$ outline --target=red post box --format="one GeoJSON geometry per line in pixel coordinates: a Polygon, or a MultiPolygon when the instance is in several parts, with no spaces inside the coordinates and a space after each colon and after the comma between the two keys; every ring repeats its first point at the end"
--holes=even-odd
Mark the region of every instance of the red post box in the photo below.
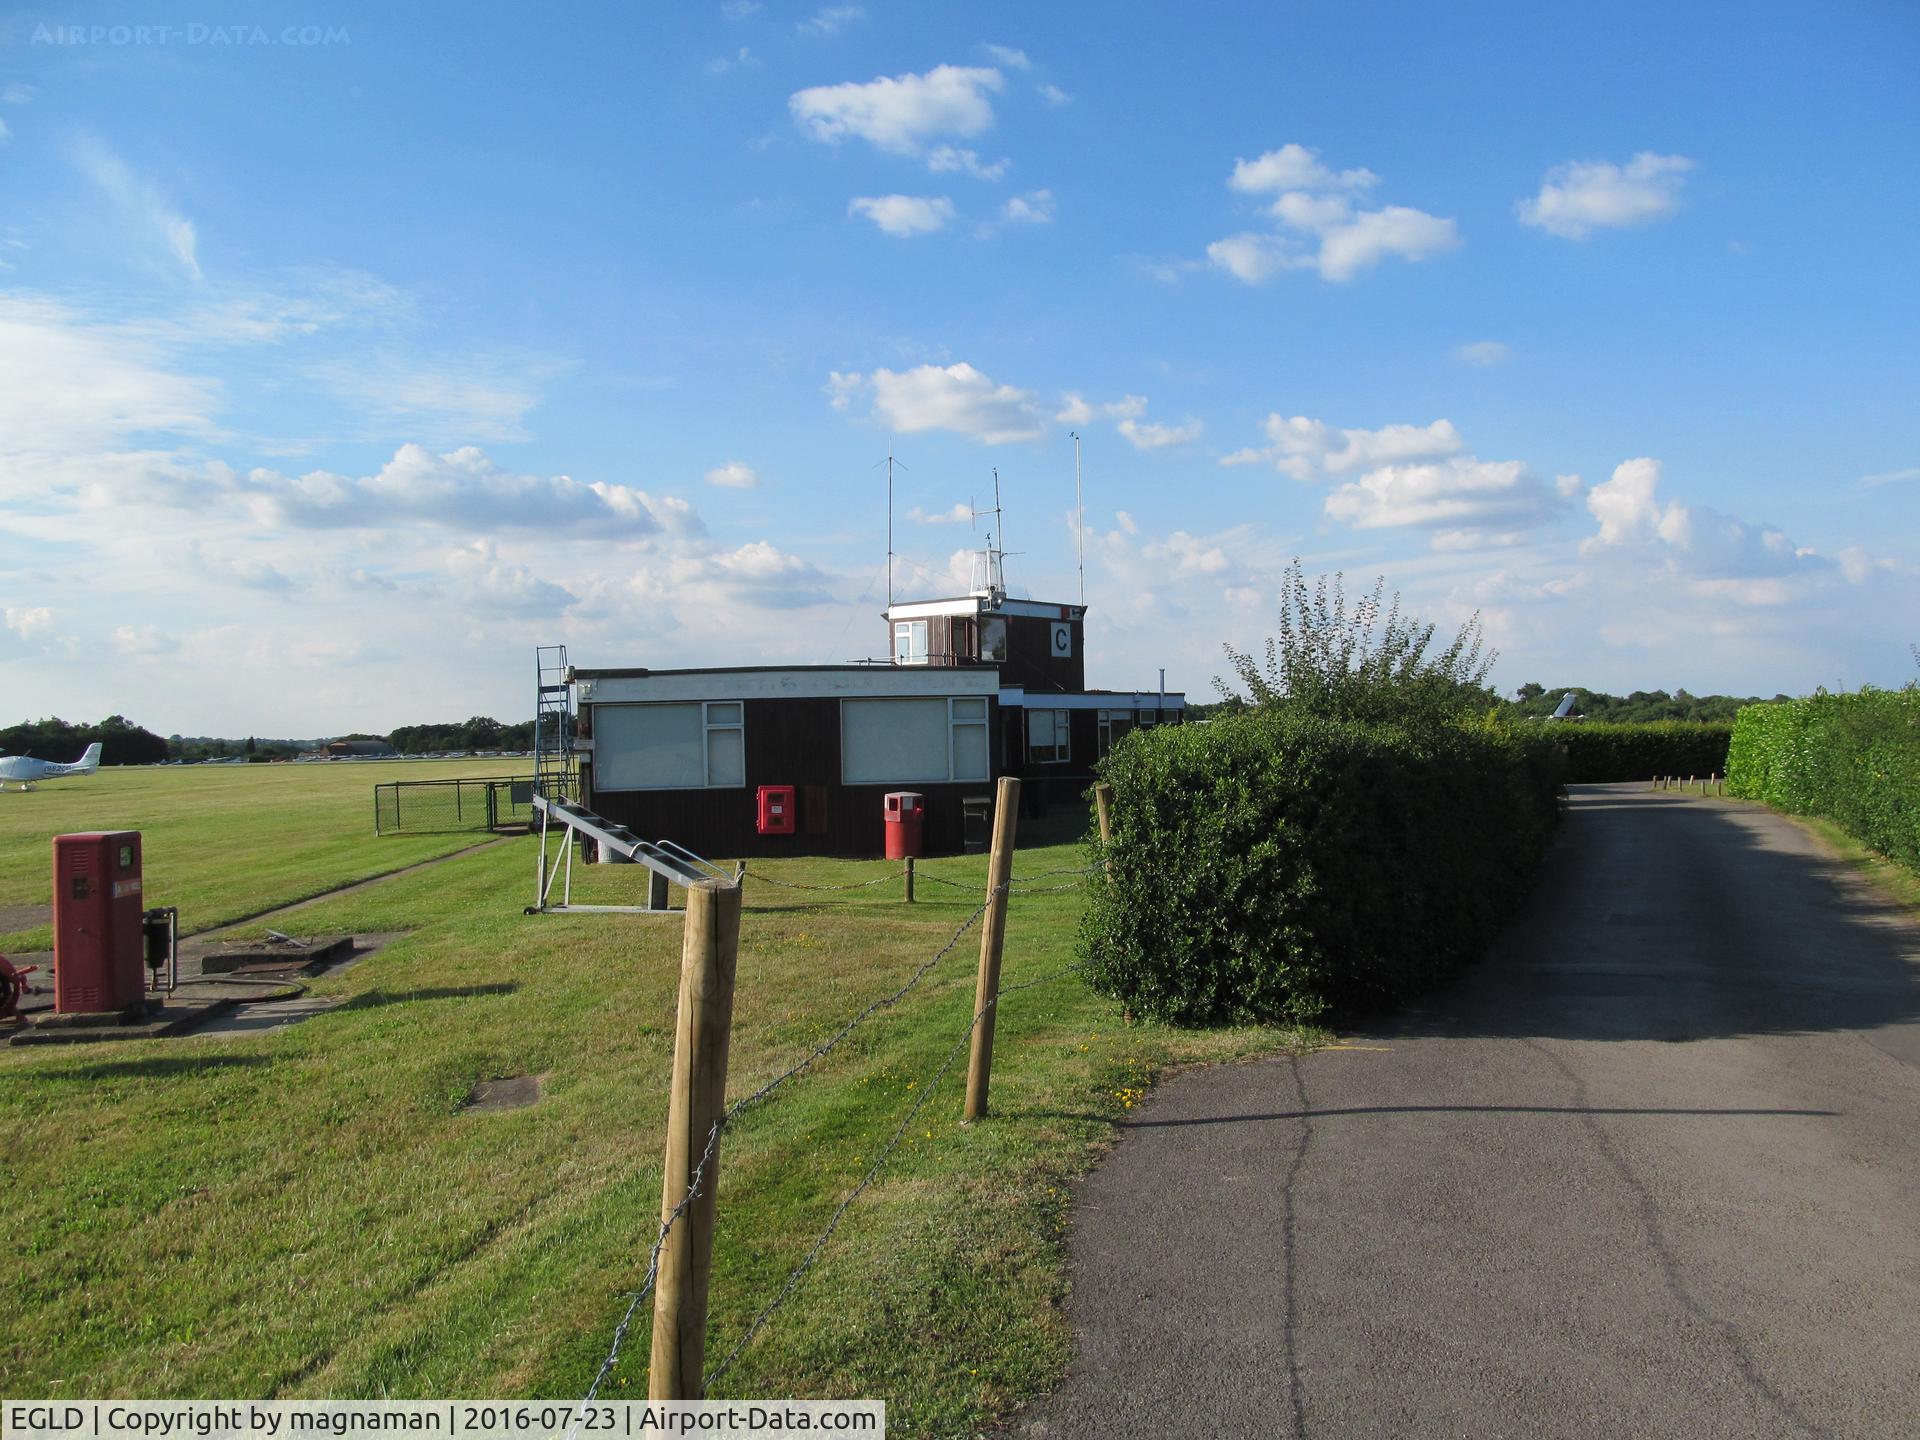
{"type": "Polygon", "coordinates": [[[917,792],[889,792],[884,796],[885,844],[885,858],[896,860],[923,856],[924,796],[917,792]]]}
{"type": "Polygon", "coordinates": [[[53,839],[53,916],[55,940],[55,1011],[61,1013],[122,1011],[145,1004],[141,838],[139,831],[63,834],[53,839]]]}
{"type": "Polygon", "coordinates": [[[758,788],[757,821],[757,833],[764,835],[790,835],[795,833],[796,810],[795,799],[795,787],[791,785],[763,785],[758,788]]]}

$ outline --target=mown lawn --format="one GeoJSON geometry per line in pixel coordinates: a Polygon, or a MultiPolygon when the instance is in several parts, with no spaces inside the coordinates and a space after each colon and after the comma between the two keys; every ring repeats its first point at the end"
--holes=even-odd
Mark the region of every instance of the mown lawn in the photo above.
{"type": "MultiPolygon", "coordinates": [[[[486,837],[470,833],[373,837],[373,785],[384,781],[530,774],[528,760],[486,759],[460,761],[105,768],[88,777],[46,782],[34,791],[0,793],[0,908],[50,903],[51,838],[54,834],[128,828],[144,832],[144,879],[150,904],[178,906],[184,932],[195,932],[473,844],[486,837]]],[[[51,928],[42,923],[10,930],[0,924],[0,953],[49,949],[51,928]]]]}
{"type": "MultiPolygon", "coordinates": [[[[406,939],[314,989],[349,998],[342,1008],[281,1031],[108,1045],[0,1050],[0,1189],[13,1257],[0,1360],[14,1396],[579,1396],[593,1375],[657,1230],[659,1170],[680,944],[678,920],[602,915],[526,917],[533,842],[517,841],[303,911],[302,929],[409,930],[406,939]],[[463,1114],[460,1102],[479,1079],[543,1075],[546,1098],[518,1112],[463,1114]]],[[[1266,1051],[1304,1038],[1267,1029],[1197,1034],[1134,1025],[1072,976],[1009,996],[999,1017],[992,1117],[960,1126],[964,1052],[791,1298],[717,1385],[715,1395],[884,1397],[895,1434],[966,1435],[1054,1382],[1068,1358],[1063,1241],[1072,1179],[1094,1162],[1132,1098],[1168,1065],[1266,1051]]],[[[724,1141],[709,1361],[718,1362],[781,1284],[928,1083],[971,1017],[975,931],[912,992],[730,1129],[724,1141]]],[[[901,984],[979,905],[983,858],[926,861],[921,874],[963,881],[966,891],[924,882],[912,907],[896,883],[840,894],[787,890],[748,878],[729,1090],[742,1095],[784,1070],[864,1005],[901,984]]],[[[1013,987],[1069,964],[1081,896],[1071,891],[1013,898],[1003,981],[1013,987]]],[[[634,899],[644,876],[631,867],[576,868],[576,899],[634,899]]],[[[880,873],[874,863],[791,861],[764,865],[769,877],[845,884],[880,873]]],[[[644,1395],[650,1311],[644,1306],[610,1389],[644,1395]]],[[[1021,851],[1016,877],[1083,863],[1076,846],[1021,851]]],[[[358,848],[371,858],[390,853],[367,833],[358,848]]]]}

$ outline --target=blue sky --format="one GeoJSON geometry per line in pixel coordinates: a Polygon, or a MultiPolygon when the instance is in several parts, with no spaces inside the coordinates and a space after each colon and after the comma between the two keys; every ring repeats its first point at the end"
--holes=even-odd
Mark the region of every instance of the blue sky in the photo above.
{"type": "Polygon", "coordinates": [[[1478,611],[1502,656],[1494,680],[1769,693],[1907,680],[1920,630],[1920,13],[1903,4],[1588,7],[1272,4],[1197,16],[1171,6],[736,4],[576,7],[551,20],[519,6],[53,6],[0,14],[0,717],[124,713],[161,731],[317,734],[527,708],[532,645],[565,641],[580,664],[819,663],[883,650],[884,456],[897,454],[898,592],[943,594],[977,527],[948,517],[1002,483],[1015,593],[1074,598],[1073,441],[1083,436],[1092,683],[1210,690],[1222,643],[1255,644],[1273,628],[1275,582],[1291,555],[1364,586],[1383,572],[1416,612],[1450,626],[1478,611]]]}

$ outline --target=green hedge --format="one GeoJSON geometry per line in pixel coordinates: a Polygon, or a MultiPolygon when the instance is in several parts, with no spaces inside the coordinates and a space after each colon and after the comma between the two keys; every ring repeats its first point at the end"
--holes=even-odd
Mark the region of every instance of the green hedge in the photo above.
{"type": "Polygon", "coordinates": [[[1728,752],[1733,729],[1732,724],[1668,721],[1648,723],[1557,723],[1541,727],[1563,746],[1567,756],[1566,777],[1570,784],[1650,780],[1659,776],[1705,776],[1727,774],[1728,752]]]}
{"type": "Polygon", "coordinates": [[[1874,690],[1747,706],[1736,717],[1727,774],[1730,792],[1789,812],[1830,818],[1868,846],[1907,865],[1920,867],[1920,689],[1911,686],[1899,691],[1874,690]]]}
{"type": "Polygon", "coordinates": [[[1415,736],[1399,729],[1323,720],[1279,708],[1128,735],[1099,768],[1114,790],[1112,843],[1094,849],[1110,863],[1095,876],[1079,943],[1096,985],[1143,1014],[1187,1025],[1252,1021],[1308,1022],[1341,1010],[1404,998],[1482,949],[1520,897],[1558,819],[1561,795],[1558,749],[1534,726],[1524,733],[1447,728],[1415,736]]]}

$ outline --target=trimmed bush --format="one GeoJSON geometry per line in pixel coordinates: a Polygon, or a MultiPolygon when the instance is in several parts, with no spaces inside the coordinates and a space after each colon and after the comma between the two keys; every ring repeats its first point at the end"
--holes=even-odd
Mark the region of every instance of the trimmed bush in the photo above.
{"type": "Polygon", "coordinates": [[[1100,766],[1114,793],[1112,842],[1095,848],[1109,866],[1096,872],[1079,943],[1096,985],[1143,1014],[1183,1024],[1314,1021],[1336,1011],[1402,999],[1481,950],[1521,896],[1557,822],[1561,795],[1558,751],[1536,727],[1526,732],[1444,726],[1418,732],[1326,719],[1280,705],[1193,725],[1134,732],[1100,766]]]}
{"type": "Polygon", "coordinates": [[[1646,723],[1557,723],[1541,727],[1565,749],[1567,783],[1646,781],[1658,776],[1705,776],[1727,774],[1729,744],[1733,733],[1732,724],[1670,721],[1646,723]]]}
{"type": "Polygon", "coordinates": [[[1804,699],[1747,706],[1736,717],[1727,771],[1729,792],[1788,812],[1830,818],[1872,850],[1920,869],[1920,690],[1911,685],[1898,691],[1868,689],[1854,694],[1818,694],[1804,699]]]}

